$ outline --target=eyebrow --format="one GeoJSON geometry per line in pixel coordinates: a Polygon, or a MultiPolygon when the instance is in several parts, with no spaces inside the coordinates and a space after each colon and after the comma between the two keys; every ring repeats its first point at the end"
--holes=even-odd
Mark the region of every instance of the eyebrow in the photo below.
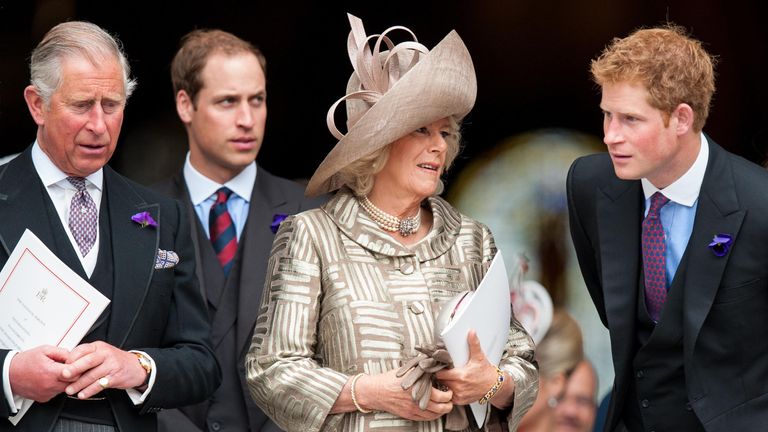
{"type": "Polygon", "coordinates": [[[91,102],[96,103],[97,101],[123,103],[127,99],[122,95],[119,96],[105,95],[100,98],[93,97],[92,95],[76,95],[70,95],[66,100],[67,103],[74,103],[91,102]]]}

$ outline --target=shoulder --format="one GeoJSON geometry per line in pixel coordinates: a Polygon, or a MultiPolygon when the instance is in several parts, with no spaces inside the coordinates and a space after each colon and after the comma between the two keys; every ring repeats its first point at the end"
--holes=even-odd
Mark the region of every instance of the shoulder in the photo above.
{"type": "Polygon", "coordinates": [[[258,165],[257,176],[257,183],[260,183],[268,188],[279,192],[286,200],[295,201],[299,201],[303,200],[305,187],[299,183],[273,174],[262,167],[258,165]]]}
{"type": "Polygon", "coordinates": [[[315,261],[322,248],[330,247],[330,244],[324,243],[329,241],[333,244],[333,234],[335,228],[329,218],[321,209],[313,209],[301,213],[289,216],[281,223],[272,244],[271,253],[272,257],[279,256],[311,262],[315,261]]]}
{"type": "Polygon", "coordinates": [[[573,161],[569,170],[568,177],[568,182],[583,185],[599,184],[607,179],[616,178],[612,163],[609,154],[604,152],[580,157],[573,161]]]}
{"type": "MultiPolygon", "coordinates": [[[[740,156],[727,152],[728,159],[733,168],[734,178],[738,181],[740,181],[742,186],[749,186],[750,189],[755,189],[756,186],[764,186],[768,187],[768,171],[764,168],[740,156]]],[[[764,194],[767,189],[761,189],[760,192],[764,194]]]]}
{"type": "Polygon", "coordinates": [[[146,204],[157,204],[164,209],[178,209],[179,205],[176,200],[148,187],[142,185],[126,177],[107,167],[104,168],[106,186],[108,195],[116,194],[120,195],[117,199],[128,199],[137,205],[146,204]]]}
{"type": "Polygon", "coordinates": [[[568,207],[572,211],[577,207],[587,207],[596,200],[596,191],[600,190],[612,196],[619,196],[637,182],[636,180],[623,180],[617,177],[610,157],[607,153],[599,153],[577,158],[572,164],[567,175],[566,190],[568,207]]]}
{"type": "MultiPolygon", "coordinates": [[[[446,233],[453,234],[458,242],[460,237],[465,237],[465,239],[474,239],[481,245],[489,242],[493,244],[493,236],[489,227],[483,223],[472,218],[460,212],[447,201],[439,196],[429,198],[433,212],[435,213],[434,217],[442,220],[442,228],[446,233]]],[[[471,240],[465,240],[472,242],[471,240]]]]}
{"type": "Polygon", "coordinates": [[[165,196],[176,198],[181,198],[183,191],[185,191],[183,174],[180,172],[173,176],[174,177],[167,178],[151,185],[149,188],[165,196]]]}
{"type": "Polygon", "coordinates": [[[304,211],[300,213],[288,216],[280,225],[276,237],[284,236],[305,238],[305,237],[314,239],[319,232],[329,230],[333,223],[329,216],[320,208],[313,209],[304,211]]]}
{"type": "Polygon", "coordinates": [[[287,202],[297,205],[299,209],[304,209],[318,207],[328,200],[328,196],[314,197],[310,198],[305,196],[305,192],[306,186],[298,182],[272,174],[261,166],[258,166],[256,184],[263,188],[265,193],[271,193],[279,196],[287,202]]]}
{"type": "MultiPolygon", "coordinates": [[[[712,153],[711,157],[715,157],[724,161],[729,167],[729,169],[713,168],[708,170],[706,175],[711,177],[708,180],[705,176],[705,184],[718,184],[723,182],[723,176],[728,175],[729,171],[733,179],[733,185],[739,198],[741,205],[745,207],[753,207],[757,206],[762,207],[768,206],[768,171],[764,168],[739,156],[727,151],[716,145],[711,145],[712,153]]],[[[714,188],[710,186],[710,191],[714,188]]]]}
{"type": "Polygon", "coordinates": [[[453,226],[458,226],[461,230],[485,231],[489,231],[488,227],[480,222],[462,213],[446,200],[439,196],[433,196],[428,198],[431,207],[436,216],[444,220],[445,227],[449,229],[453,226]]]}
{"type": "Polygon", "coordinates": [[[761,214],[765,215],[765,211],[768,211],[768,172],[763,168],[739,156],[733,154],[729,154],[729,158],[732,166],[735,192],[738,198],[739,207],[743,209],[760,209],[761,214]]]}
{"type": "Polygon", "coordinates": [[[257,171],[257,177],[258,179],[271,187],[278,188],[287,193],[295,196],[299,194],[303,195],[304,187],[299,183],[273,174],[259,165],[257,171]]]}

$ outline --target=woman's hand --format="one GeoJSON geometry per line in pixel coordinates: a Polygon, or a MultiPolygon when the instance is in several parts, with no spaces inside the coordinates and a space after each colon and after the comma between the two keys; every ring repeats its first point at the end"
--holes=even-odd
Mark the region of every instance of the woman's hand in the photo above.
{"type": "MultiPolygon", "coordinates": [[[[496,369],[488,360],[482,350],[479,340],[475,331],[471,329],[468,334],[469,358],[466,366],[440,370],[435,374],[440,383],[452,390],[453,394],[452,402],[457,405],[466,405],[470,403],[479,401],[497,381],[498,377],[496,369]]],[[[501,392],[507,395],[514,393],[514,383],[505,373],[505,380],[501,390],[493,399],[495,403],[497,398],[502,399],[501,392]],[[512,389],[511,393],[507,391],[507,386],[512,389]]],[[[504,403],[500,405],[508,405],[504,403]]]]}
{"type": "MultiPolygon", "coordinates": [[[[430,400],[425,410],[420,409],[417,402],[412,399],[410,390],[403,390],[401,386],[401,378],[396,377],[396,369],[384,373],[375,375],[363,375],[356,382],[355,390],[356,398],[361,407],[366,410],[385,411],[410,420],[425,421],[436,419],[450,412],[454,406],[451,400],[454,394],[450,391],[442,391],[435,388],[431,388],[430,400]]],[[[345,386],[345,391],[349,391],[345,386]]]]}

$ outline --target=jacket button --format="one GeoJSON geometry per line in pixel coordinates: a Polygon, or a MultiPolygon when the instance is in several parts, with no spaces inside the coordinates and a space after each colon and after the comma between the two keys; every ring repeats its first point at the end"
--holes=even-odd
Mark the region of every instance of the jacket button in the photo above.
{"type": "Polygon", "coordinates": [[[219,422],[213,422],[211,425],[211,429],[214,431],[219,431],[221,428],[221,426],[219,422]]]}
{"type": "Polygon", "coordinates": [[[636,378],[639,379],[643,379],[644,377],[644,371],[642,370],[638,370],[636,373],[636,378]]]}
{"type": "Polygon", "coordinates": [[[423,305],[419,302],[414,302],[410,304],[409,308],[412,313],[417,315],[423,313],[425,309],[423,305]]]}
{"type": "Polygon", "coordinates": [[[641,402],[642,409],[643,408],[648,408],[650,404],[648,400],[647,399],[643,399],[641,402]]]}
{"type": "Polygon", "coordinates": [[[687,404],[686,402],[685,409],[688,411],[692,411],[692,407],[689,401],[687,404]]]}
{"type": "Polygon", "coordinates": [[[403,264],[400,269],[401,273],[403,273],[405,275],[409,275],[413,273],[414,271],[414,267],[412,264],[409,263],[403,264]]]}

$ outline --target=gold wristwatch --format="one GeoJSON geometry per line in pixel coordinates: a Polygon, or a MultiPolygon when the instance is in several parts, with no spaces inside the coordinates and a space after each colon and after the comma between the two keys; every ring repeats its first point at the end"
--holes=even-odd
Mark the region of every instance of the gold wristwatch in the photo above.
{"type": "Polygon", "coordinates": [[[139,352],[132,352],[137,358],[140,366],[144,369],[147,375],[146,379],[143,384],[146,384],[151,374],[152,370],[152,364],[149,358],[143,354],[139,352]]]}

